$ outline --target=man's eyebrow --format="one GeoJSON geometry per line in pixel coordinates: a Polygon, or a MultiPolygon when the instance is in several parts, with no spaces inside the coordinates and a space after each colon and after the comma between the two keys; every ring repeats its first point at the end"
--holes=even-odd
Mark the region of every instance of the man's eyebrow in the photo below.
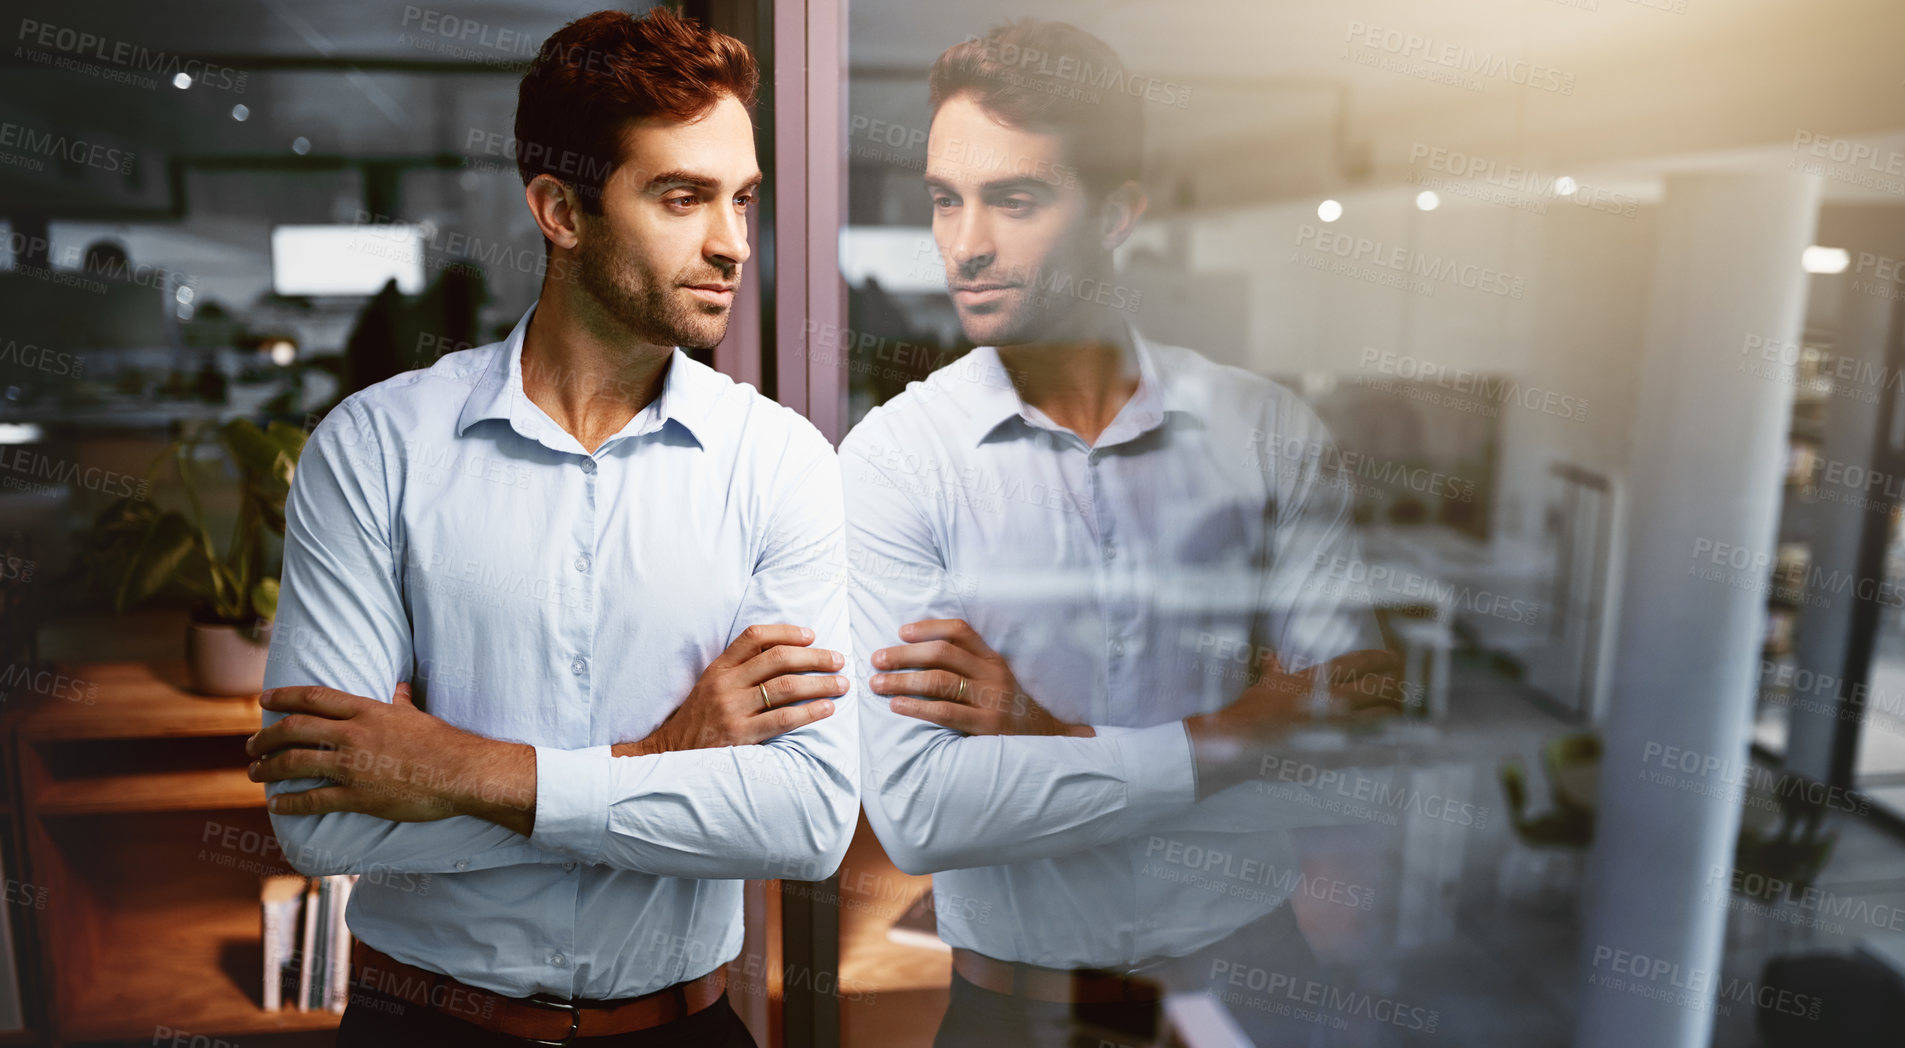
{"type": "MultiPolygon", "coordinates": [[[[982,182],[976,187],[979,194],[983,195],[1024,190],[1050,192],[1055,188],[1050,182],[1028,175],[1021,175],[982,182]]],[[[956,193],[960,191],[944,180],[928,174],[924,179],[928,191],[938,189],[956,193]]]]}
{"type": "MultiPolygon", "coordinates": [[[[682,170],[659,172],[649,179],[644,188],[646,192],[686,187],[710,190],[719,188],[720,180],[713,177],[682,170]]],[[[743,191],[757,188],[765,181],[762,173],[757,172],[739,187],[743,191]]]]}

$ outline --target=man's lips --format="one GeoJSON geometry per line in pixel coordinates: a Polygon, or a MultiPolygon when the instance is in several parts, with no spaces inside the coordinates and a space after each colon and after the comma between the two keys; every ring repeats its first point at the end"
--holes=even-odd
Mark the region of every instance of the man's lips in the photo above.
{"type": "Polygon", "coordinates": [[[687,285],[687,289],[705,300],[722,304],[728,304],[732,299],[736,286],[732,284],[708,283],[687,285]]]}
{"type": "Polygon", "coordinates": [[[998,297],[1011,290],[1015,289],[1017,285],[1001,284],[985,284],[981,285],[964,285],[955,287],[952,292],[955,298],[970,302],[982,302],[998,297]]]}

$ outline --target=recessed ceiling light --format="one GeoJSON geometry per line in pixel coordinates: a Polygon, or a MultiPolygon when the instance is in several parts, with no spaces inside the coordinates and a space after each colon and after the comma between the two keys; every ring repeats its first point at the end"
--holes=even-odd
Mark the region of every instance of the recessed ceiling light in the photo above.
{"type": "Polygon", "coordinates": [[[1846,249],[1813,245],[1805,248],[1802,253],[1802,266],[1805,272],[1813,274],[1829,275],[1842,273],[1848,268],[1850,260],[1849,253],[1846,249]]]}
{"type": "Polygon", "coordinates": [[[1423,190],[1415,197],[1415,205],[1420,211],[1434,211],[1440,204],[1439,195],[1432,190],[1423,190]]]}
{"type": "Polygon", "coordinates": [[[1316,213],[1319,219],[1326,223],[1334,222],[1342,216],[1344,209],[1340,202],[1333,199],[1326,199],[1318,205],[1316,213]]]}

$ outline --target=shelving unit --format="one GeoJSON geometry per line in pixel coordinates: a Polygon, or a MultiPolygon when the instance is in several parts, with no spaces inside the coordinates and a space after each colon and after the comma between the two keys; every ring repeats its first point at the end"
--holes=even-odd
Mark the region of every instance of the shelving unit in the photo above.
{"type": "MultiPolygon", "coordinates": [[[[1815,473],[1834,392],[1831,368],[1834,352],[1829,334],[1809,330],[1803,339],[1794,374],[1794,399],[1788,434],[1788,464],[1782,494],[1776,555],[1768,590],[1766,629],[1760,659],[1789,673],[1793,666],[1796,634],[1812,564],[1812,536],[1806,520],[1806,509],[1816,499],[1815,473]]],[[[1789,689],[1762,680],[1755,715],[1755,742],[1770,758],[1783,759],[1786,742],[1789,689]]]]}
{"type": "Polygon", "coordinates": [[[206,698],[185,691],[183,662],[60,665],[52,668],[82,682],[60,693],[85,695],[91,703],[39,695],[8,717],[6,743],[18,774],[14,806],[29,880],[48,889],[47,908],[36,915],[35,941],[48,1035],[59,1045],[121,1040],[151,1041],[160,1027],[215,1040],[244,1036],[246,1045],[316,1042],[338,1022],[332,1012],[265,1012],[260,1006],[259,877],[290,871],[273,844],[262,787],[246,779],[243,740],[260,725],[256,697],[206,698]],[[303,1032],[304,1038],[267,1037],[303,1032]]]}

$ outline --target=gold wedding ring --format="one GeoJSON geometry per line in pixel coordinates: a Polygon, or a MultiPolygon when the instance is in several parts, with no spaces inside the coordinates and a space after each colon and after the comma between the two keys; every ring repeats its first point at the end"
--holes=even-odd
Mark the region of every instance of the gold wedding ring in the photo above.
{"type": "Polygon", "coordinates": [[[771,710],[773,707],[766,691],[764,682],[758,686],[763,703],[764,709],[771,710]]]}
{"type": "Polygon", "coordinates": [[[963,702],[966,694],[967,686],[966,680],[962,676],[959,680],[958,690],[956,694],[955,701],[963,702]]]}

